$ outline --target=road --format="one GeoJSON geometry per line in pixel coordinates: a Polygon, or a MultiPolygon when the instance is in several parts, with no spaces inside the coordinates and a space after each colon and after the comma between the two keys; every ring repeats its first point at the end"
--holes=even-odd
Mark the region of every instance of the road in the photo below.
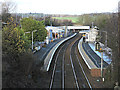
{"type": "Polygon", "coordinates": [[[78,33],[75,37],[69,40],[62,45],[60,47],[55,54],[53,58],[53,60],[50,68],[51,76],[49,84],[49,87],[50,89],[55,88],[78,88],[76,89],[85,88],[91,88],[91,86],[88,79],[87,78],[80,62],[80,58],[81,59],[83,58],[78,57],[77,45],[79,41],[81,36],[78,33]]]}

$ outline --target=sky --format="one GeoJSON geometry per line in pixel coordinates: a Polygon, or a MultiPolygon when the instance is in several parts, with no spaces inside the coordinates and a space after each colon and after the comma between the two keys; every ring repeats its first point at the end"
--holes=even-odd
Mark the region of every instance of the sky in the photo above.
{"type": "MultiPolygon", "coordinates": [[[[118,7],[118,1],[120,1],[120,0],[9,0],[14,2],[18,5],[17,6],[16,12],[21,13],[37,13],[52,14],[67,14],[78,15],[88,13],[94,13],[109,12],[116,12],[118,7]]],[[[0,1],[4,1],[5,0],[0,0],[0,1]]]]}

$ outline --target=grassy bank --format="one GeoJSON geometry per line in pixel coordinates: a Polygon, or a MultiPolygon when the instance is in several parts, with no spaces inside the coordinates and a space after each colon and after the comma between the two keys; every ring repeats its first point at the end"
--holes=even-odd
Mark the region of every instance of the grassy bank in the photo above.
{"type": "Polygon", "coordinates": [[[77,23],[78,17],[52,17],[53,19],[66,20],[72,20],[73,23],[77,23]]]}

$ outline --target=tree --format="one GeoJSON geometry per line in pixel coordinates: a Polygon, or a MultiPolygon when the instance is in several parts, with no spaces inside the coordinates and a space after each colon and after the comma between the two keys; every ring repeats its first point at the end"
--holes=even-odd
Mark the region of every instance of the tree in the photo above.
{"type": "MultiPolygon", "coordinates": [[[[25,32],[31,32],[35,30],[36,30],[38,31],[34,33],[34,40],[40,41],[44,41],[45,37],[46,39],[47,34],[47,30],[45,28],[45,26],[44,26],[42,21],[33,20],[32,18],[23,18],[21,21],[22,28],[24,31],[25,32]]],[[[29,41],[30,40],[31,40],[32,37],[31,34],[28,34],[29,41]]]]}
{"type": "Polygon", "coordinates": [[[18,27],[17,27],[15,22],[14,21],[12,17],[8,20],[10,21],[6,24],[9,24],[7,26],[3,28],[2,35],[2,40],[3,52],[7,53],[8,54],[12,54],[14,56],[15,54],[15,56],[20,54],[24,52],[28,49],[29,42],[27,40],[24,36],[24,32],[18,27]],[[26,42],[28,43],[25,43],[26,42]]]}
{"type": "Polygon", "coordinates": [[[45,17],[45,23],[44,21],[45,25],[46,26],[50,26],[51,24],[51,17],[45,17]]]}
{"type": "Polygon", "coordinates": [[[5,88],[12,88],[27,87],[28,84],[29,86],[28,77],[28,76],[31,72],[34,59],[32,55],[33,55],[30,50],[29,48],[30,43],[24,35],[24,31],[19,28],[19,26],[17,26],[13,18],[11,17],[9,20],[9,21],[5,27],[3,28],[2,35],[2,76],[3,74],[2,79],[2,84],[3,82],[2,87],[5,88]]]}
{"type": "MultiPolygon", "coordinates": [[[[119,77],[120,73],[118,70],[120,69],[120,64],[119,66],[120,60],[120,59],[118,51],[119,46],[118,43],[118,37],[119,39],[118,30],[118,17],[117,13],[113,13],[109,14],[102,14],[97,16],[95,24],[96,23],[100,29],[100,31],[107,31],[107,38],[108,36],[107,42],[108,48],[109,46],[112,50],[112,62],[110,66],[108,67],[110,68],[107,68],[106,77],[106,81],[107,81],[112,84],[110,84],[110,85],[112,88],[114,83],[115,85],[115,82],[119,80],[120,83],[120,81],[119,77]]],[[[102,35],[103,38],[101,40],[104,44],[105,38],[105,32],[103,37],[102,35]]]]}
{"type": "Polygon", "coordinates": [[[3,2],[2,5],[2,21],[7,23],[9,17],[10,19],[11,15],[10,13],[12,13],[16,11],[15,8],[16,10],[16,4],[15,3],[10,1],[5,1],[7,2],[3,2]]]}
{"type": "Polygon", "coordinates": [[[85,14],[80,16],[79,15],[78,22],[79,23],[82,25],[87,25],[91,26],[91,25],[93,21],[92,19],[93,19],[89,14],[85,14]]]}

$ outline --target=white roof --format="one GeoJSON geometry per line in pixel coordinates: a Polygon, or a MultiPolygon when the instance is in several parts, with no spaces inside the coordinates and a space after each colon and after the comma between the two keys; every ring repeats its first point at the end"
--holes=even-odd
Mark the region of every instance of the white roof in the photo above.
{"type": "Polygon", "coordinates": [[[94,32],[98,32],[100,30],[95,29],[91,29],[89,30],[83,30],[78,32],[81,33],[85,33],[94,32]]]}
{"type": "MultiPolygon", "coordinates": [[[[58,32],[59,33],[60,32],[64,32],[64,30],[66,26],[62,26],[56,27],[52,26],[48,26],[44,28],[48,29],[47,30],[47,31],[52,30],[53,33],[58,32]]],[[[90,26],[67,26],[67,29],[85,29],[90,30],[90,26]]]]}
{"type": "Polygon", "coordinates": [[[91,31],[89,30],[84,30],[82,31],[78,32],[80,33],[89,33],[91,31]]]}
{"type": "Polygon", "coordinates": [[[67,26],[67,29],[88,29],[89,31],[90,27],[91,26],[67,26]]]}
{"type": "Polygon", "coordinates": [[[61,28],[59,27],[58,27],[49,26],[45,27],[47,31],[52,30],[53,33],[57,33],[64,32],[64,30],[63,29],[59,29],[61,28]]]}

